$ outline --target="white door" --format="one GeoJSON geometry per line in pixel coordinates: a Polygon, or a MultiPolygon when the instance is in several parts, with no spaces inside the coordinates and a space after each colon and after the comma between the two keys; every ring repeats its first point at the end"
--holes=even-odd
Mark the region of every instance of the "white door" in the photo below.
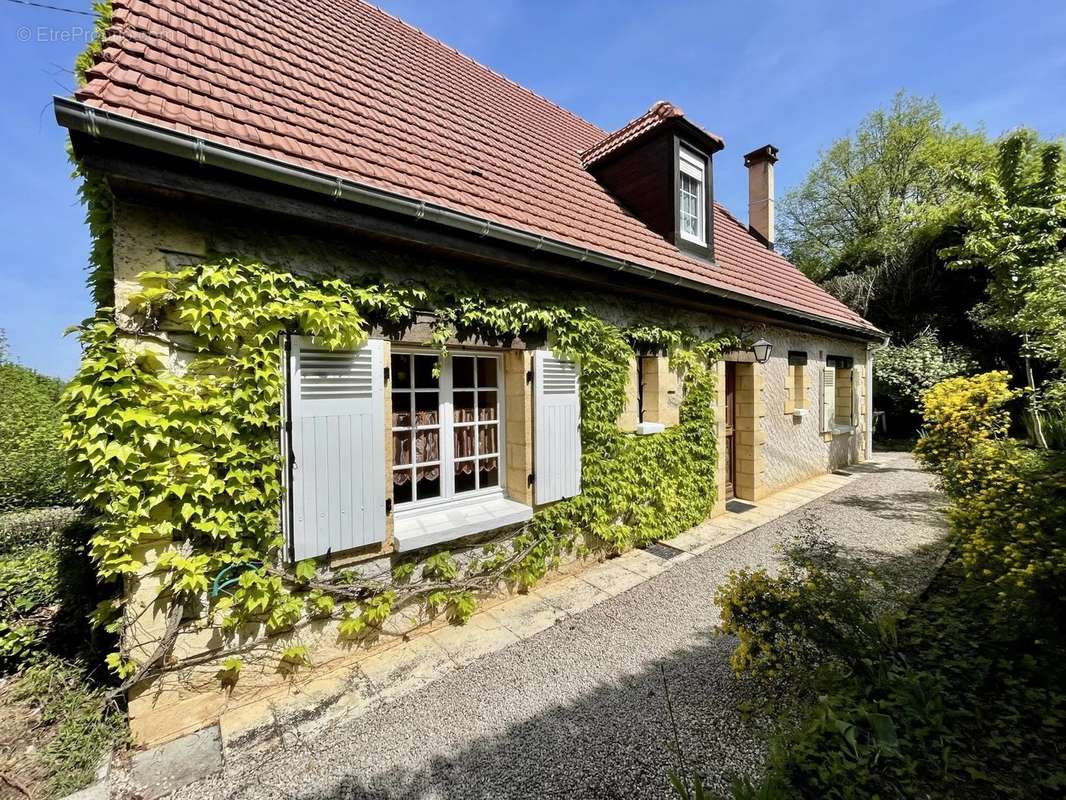
{"type": "Polygon", "coordinates": [[[289,384],[291,408],[292,471],[291,475],[292,535],[294,557],[299,560],[379,542],[385,539],[384,388],[383,342],[373,339],[356,351],[330,351],[316,345],[310,337],[294,336],[291,342],[289,384]]]}

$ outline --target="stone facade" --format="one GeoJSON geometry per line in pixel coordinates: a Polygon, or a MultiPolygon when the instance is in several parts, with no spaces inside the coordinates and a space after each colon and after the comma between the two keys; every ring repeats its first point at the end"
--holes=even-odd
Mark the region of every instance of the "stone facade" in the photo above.
{"type": "MultiPolygon", "coordinates": [[[[861,386],[859,425],[854,429],[820,430],[821,371],[828,355],[851,357],[864,376],[868,353],[864,344],[770,325],[680,310],[607,293],[567,290],[567,300],[582,304],[616,325],[651,323],[686,326],[705,335],[739,329],[747,339],[767,338],[775,348],[766,366],[744,361],[737,364],[737,496],[757,502],[768,493],[865,457],[865,385],[861,386]],[[788,350],[806,351],[804,415],[793,411],[800,399],[789,394],[788,350]]],[[[120,315],[141,270],[161,270],[226,255],[258,260],[302,275],[339,276],[373,273],[396,279],[472,280],[533,298],[552,296],[540,281],[368,244],[326,229],[315,230],[306,225],[266,225],[254,214],[199,212],[194,208],[119,197],[116,201],[114,253],[116,305],[120,315]]],[[[309,646],[315,669],[298,677],[313,687],[314,681],[368,654],[365,646],[338,642],[336,623],[326,621],[268,638],[258,625],[239,632],[240,642],[266,642],[255,658],[242,669],[240,682],[228,690],[219,690],[218,664],[207,663],[148,681],[131,690],[129,708],[134,738],[143,743],[161,742],[211,723],[223,712],[288,689],[294,678],[277,670],[277,654],[294,643],[309,646]]],[[[531,352],[516,348],[504,352],[506,475],[501,478],[511,499],[531,505],[532,439],[533,413],[526,377],[531,367],[531,352]]],[[[153,566],[168,540],[142,544],[139,555],[146,567],[127,580],[127,623],[124,640],[132,656],[144,659],[153,651],[166,627],[165,608],[154,600],[164,577],[153,566]]],[[[643,359],[645,421],[676,425],[682,397],[680,377],[671,371],[666,357],[652,356],[643,359]]],[[[219,632],[192,618],[176,644],[176,656],[200,655],[223,644],[219,632]]],[[[426,618],[418,608],[400,608],[383,628],[382,639],[403,636],[418,626],[443,624],[426,618]]],[[[367,574],[389,569],[389,536],[384,547],[353,560],[367,574]]],[[[618,421],[624,431],[636,428],[636,360],[634,356],[627,408],[618,421]]],[[[183,369],[182,355],[163,349],[159,353],[175,371],[183,369]]],[[[718,441],[723,441],[724,400],[718,393],[718,441]]],[[[484,537],[452,550],[460,557],[475,550],[484,537]]],[[[719,469],[719,513],[725,477],[724,452],[719,469]]],[[[391,437],[386,436],[386,475],[391,474],[391,437]]],[[[159,343],[137,342],[130,346],[160,348],[159,343]]],[[[719,385],[724,377],[724,364],[718,364],[719,385]]],[[[491,606],[500,595],[484,598],[491,606]]]]}
{"type": "MultiPolygon", "coordinates": [[[[780,328],[764,329],[761,335],[774,343],[774,350],[769,362],[762,367],[765,377],[763,392],[765,411],[763,429],[765,433],[763,477],[767,491],[775,491],[808,478],[866,458],[866,403],[860,407],[860,423],[855,429],[826,434],[821,428],[821,399],[822,371],[829,355],[851,357],[865,378],[867,351],[864,344],[780,328]],[[787,358],[789,350],[806,352],[808,361],[803,371],[806,392],[800,414],[796,410],[799,399],[786,388],[791,377],[787,358]]],[[[865,398],[865,379],[861,387],[861,397],[865,398]]]]}

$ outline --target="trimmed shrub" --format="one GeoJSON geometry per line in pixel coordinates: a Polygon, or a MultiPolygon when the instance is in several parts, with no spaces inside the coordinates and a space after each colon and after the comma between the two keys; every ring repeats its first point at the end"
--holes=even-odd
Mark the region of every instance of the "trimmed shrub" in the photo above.
{"type": "Polygon", "coordinates": [[[61,437],[61,416],[57,405],[63,386],[62,382],[13,363],[0,363],[0,442],[4,443],[0,453],[0,511],[29,507],[62,505],[72,501],[66,480],[61,437]]]}

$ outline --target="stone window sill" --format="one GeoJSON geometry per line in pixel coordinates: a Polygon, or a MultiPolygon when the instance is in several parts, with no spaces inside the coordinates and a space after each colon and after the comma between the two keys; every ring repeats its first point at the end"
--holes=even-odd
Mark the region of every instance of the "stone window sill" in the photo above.
{"type": "Polygon", "coordinates": [[[835,424],[830,432],[834,435],[845,435],[854,433],[856,430],[856,426],[849,424],[835,424]]]}
{"type": "Polygon", "coordinates": [[[533,511],[532,507],[510,500],[500,494],[449,503],[429,508],[397,512],[394,520],[393,539],[396,552],[407,552],[476,534],[525,522],[532,517],[533,511]]]}
{"type": "Polygon", "coordinates": [[[797,419],[801,419],[807,416],[809,412],[807,408],[796,408],[787,414],[797,419]]]}
{"type": "Polygon", "coordinates": [[[648,435],[663,432],[666,428],[665,424],[653,422],[643,422],[638,424],[634,432],[638,436],[648,435]]]}

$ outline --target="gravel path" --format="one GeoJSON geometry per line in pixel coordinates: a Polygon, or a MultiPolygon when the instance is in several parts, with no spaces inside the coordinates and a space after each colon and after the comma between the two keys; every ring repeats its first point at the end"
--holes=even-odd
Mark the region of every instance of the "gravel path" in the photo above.
{"type": "Polygon", "coordinates": [[[739,711],[747,693],[727,667],[733,642],[711,635],[717,619],[712,593],[729,571],[742,566],[772,564],[775,545],[797,532],[797,522],[807,514],[851,551],[896,572],[901,582],[919,587],[936,564],[945,532],[941,497],[907,454],[880,454],[875,463],[857,469],[867,475],[799,510],[733,540],[535,636],[452,673],[437,682],[360,718],[340,721],[306,738],[288,737],[281,749],[229,763],[223,774],[180,791],[181,800],[277,798],[308,800],[371,798],[670,798],[667,773],[676,763],[663,689],[665,674],[686,762],[696,766],[714,788],[725,789],[730,773],[757,770],[764,752],[760,737],[739,711]]]}

